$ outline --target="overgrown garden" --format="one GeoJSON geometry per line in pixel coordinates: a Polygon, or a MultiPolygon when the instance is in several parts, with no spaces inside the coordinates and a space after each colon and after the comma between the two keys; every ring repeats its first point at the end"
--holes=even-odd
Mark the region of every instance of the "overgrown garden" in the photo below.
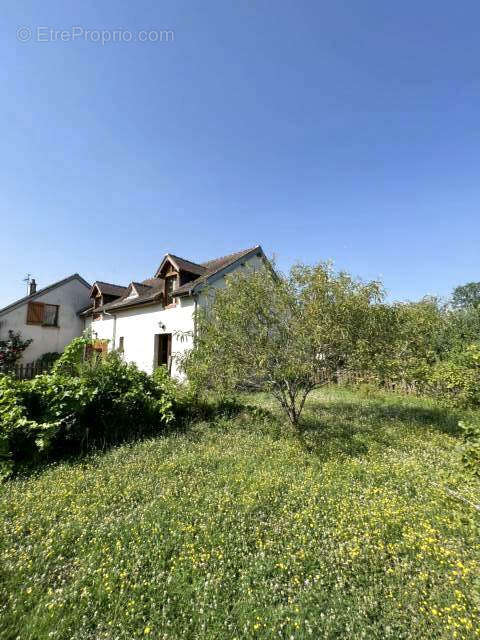
{"type": "Polygon", "coordinates": [[[0,636],[8,640],[129,640],[133,638],[286,639],[323,638],[382,639],[455,638],[468,640],[480,637],[480,438],[480,286],[459,287],[447,303],[430,297],[414,303],[388,303],[381,282],[361,282],[322,263],[313,267],[297,266],[285,277],[268,269],[231,276],[198,314],[194,347],[182,360],[190,382],[178,385],[161,367],[150,376],[124,361],[120,354],[88,358],[90,337],[74,339],[48,373],[26,381],[0,374],[0,460],[4,481],[0,488],[0,636]]]}

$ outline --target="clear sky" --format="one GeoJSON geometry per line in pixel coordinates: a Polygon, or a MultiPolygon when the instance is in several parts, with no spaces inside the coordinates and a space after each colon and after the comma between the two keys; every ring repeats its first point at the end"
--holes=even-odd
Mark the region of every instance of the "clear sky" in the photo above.
{"type": "Polygon", "coordinates": [[[477,0],[419,2],[283,0],[200,0],[16,1],[2,5],[0,49],[0,127],[1,307],[24,294],[23,276],[30,271],[41,287],[77,271],[91,282],[97,279],[123,284],[151,276],[166,251],[201,261],[260,243],[284,270],[297,259],[310,262],[325,258],[363,278],[382,277],[393,299],[416,299],[427,293],[447,295],[456,284],[480,279],[480,5],[477,0]],[[139,42],[137,31],[172,30],[167,42],[139,42]],[[85,31],[108,31],[118,41],[101,43],[85,31]],[[49,29],[68,31],[67,36],[49,35],[49,29]]]}

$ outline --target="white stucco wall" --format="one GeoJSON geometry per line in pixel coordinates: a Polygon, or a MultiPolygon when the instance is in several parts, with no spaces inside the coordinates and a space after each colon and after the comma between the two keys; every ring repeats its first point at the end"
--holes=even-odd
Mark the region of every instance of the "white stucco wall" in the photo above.
{"type": "MultiPolygon", "coordinates": [[[[175,308],[166,309],[160,304],[114,311],[115,317],[104,315],[103,319],[92,320],[88,317],[85,322],[85,328],[90,328],[94,338],[110,340],[109,350],[118,349],[121,337],[123,337],[124,349],[124,357],[127,362],[134,362],[142,370],[151,373],[157,364],[156,343],[155,336],[159,334],[172,333],[172,375],[178,378],[182,378],[175,356],[179,355],[192,346],[193,338],[191,337],[181,339],[175,332],[194,332],[194,322],[195,302],[193,297],[177,298],[177,304],[175,308]]],[[[217,288],[225,286],[225,276],[239,269],[258,268],[263,264],[261,257],[254,255],[244,261],[245,267],[238,264],[228,268],[218,277],[214,279],[209,288],[217,288]]],[[[204,293],[200,293],[197,300],[198,305],[205,305],[208,296],[204,293]]]]}
{"type": "Polygon", "coordinates": [[[159,304],[123,310],[115,312],[116,319],[107,316],[103,319],[93,321],[89,319],[86,323],[86,327],[91,329],[93,337],[110,341],[108,350],[118,349],[121,337],[123,337],[124,349],[124,357],[127,362],[134,362],[142,370],[151,373],[157,363],[156,342],[155,335],[167,333],[172,333],[172,376],[181,377],[176,361],[175,356],[191,346],[192,342],[191,338],[182,341],[175,333],[179,331],[188,332],[193,330],[193,315],[195,306],[193,298],[180,299],[175,308],[165,309],[159,304]]]}
{"type": "Polygon", "coordinates": [[[249,258],[242,260],[244,264],[236,263],[222,271],[220,275],[212,280],[208,286],[209,291],[207,294],[201,293],[198,298],[198,305],[201,307],[207,303],[211,290],[217,288],[222,288],[226,286],[226,281],[229,275],[242,270],[244,271],[260,269],[263,265],[262,257],[254,255],[249,258]]]}
{"type": "MultiPolygon", "coordinates": [[[[92,332],[92,337],[103,340],[105,339],[111,341],[113,336],[114,320],[111,316],[104,315],[103,319],[99,319],[93,320],[91,316],[86,319],[85,329],[90,329],[92,332]]],[[[109,343],[109,349],[111,346],[109,343]]]]}
{"type": "Polygon", "coordinates": [[[31,338],[34,340],[25,351],[20,362],[25,363],[33,362],[45,353],[50,352],[62,352],[65,346],[74,338],[82,334],[84,324],[82,319],[76,313],[89,304],[89,289],[77,279],[73,279],[33,299],[37,302],[59,305],[58,327],[45,327],[27,324],[27,317],[28,301],[0,315],[0,339],[7,338],[9,329],[20,331],[23,339],[31,338]]]}

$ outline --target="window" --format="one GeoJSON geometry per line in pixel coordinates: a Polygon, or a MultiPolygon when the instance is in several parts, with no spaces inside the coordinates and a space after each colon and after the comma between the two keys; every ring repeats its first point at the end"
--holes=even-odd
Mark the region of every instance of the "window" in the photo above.
{"type": "Polygon", "coordinates": [[[44,309],[44,313],[43,324],[46,326],[57,326],[58,314],[58,305],[53,305],[45,304],[44,309]]]}
{"type": "Polygon", "coordinates": [[[165,281],[165,307],[173,303],[173,293],[175,286],[176,280],[176,276],[168,276],[165,281]]]}
{"type": "Polygon", "coordinates": [[[34,324],[44,326],[49,326],[54,327],[58,326],[58,321],[59,305],[53,305],[40,302],[28,302],[27,319],[27,324],[34,324]]]}
{"type": "Polygon", "coordinates": [[[123,353],[124,351],[124,338],[122,335],[119,339],[118,350],[119,351],[123,353]]]}

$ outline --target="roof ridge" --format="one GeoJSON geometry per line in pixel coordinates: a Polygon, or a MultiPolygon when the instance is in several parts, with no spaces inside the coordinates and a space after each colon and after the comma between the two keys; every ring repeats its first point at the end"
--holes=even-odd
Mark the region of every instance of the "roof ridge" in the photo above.
{"type": "Polygon", "coordinates": [[[195,266],[201,267],[203,266],[202,264],[183,257],[172,253],[167,253],[166,255],[173,257],[171,258],[176,258],[185,262],[187,262],[195,266]]]}
{"type": "Polygon", "coordinates": [[[128,288],[128,284],[127,286],[123,285],[119,285],[115,283],[107,282],[105,281],[95,280],[93,284],[99,283],[100,284],[104,284],[117,287],[124,288],[128,288]]]}
{"type": "Polygon", "coordinates": [[[249,248],[227,254],[228,255],[218,257],[202,263],[200,264],[208,269],[207,265],[217,262],[223,261],[231,259],[235,256],[239,256],[242,254],[248,253],[261,246],[258,244],[249,248]]]}
{"type": "Polygon", "coordinates": [[[49,290],[61,285],[65,284],[70,281],[76,278],[80,280],[80,282],[90,289],[91,285],[77,272],[70,275],[42,288],[31,294],[26,295],[7,305],[1,308],[0,309],[0,314],[5,312],[9,310],[34,298],[45,293],[49,290]]]}
{"type": "Polygon", "coordinates": [[[255,245],[255,246],[211,261],[205,264],[211,264],[210,271],[208,267],[206,273],[200,276],[196,279],[181,286],[176,291],[182,294],[186,291],[191,290],[203,282],[207,282],[210,278],[224,269],[230,266],[243,257],[246,256],[256,250],[261,249],[261,245],[255,245]]]}

